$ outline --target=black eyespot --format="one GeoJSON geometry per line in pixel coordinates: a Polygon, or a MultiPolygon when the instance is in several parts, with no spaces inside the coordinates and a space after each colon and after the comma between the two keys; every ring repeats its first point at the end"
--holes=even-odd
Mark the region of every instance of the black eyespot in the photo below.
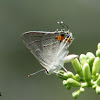
{"type": "Polygon", "coordinates": [[[61,34],[61,36],[64,36],[64,34],[61,34]]]}
{"type": "Polygon", "coordinates": [[[69,36],[66,37],[69,38],[69,36]]]}
{"type": "Polygon", "coordinates": [[[49,73],[46,69],[45,72],[46,70],[46,74],[50,74],[49,73]]]}

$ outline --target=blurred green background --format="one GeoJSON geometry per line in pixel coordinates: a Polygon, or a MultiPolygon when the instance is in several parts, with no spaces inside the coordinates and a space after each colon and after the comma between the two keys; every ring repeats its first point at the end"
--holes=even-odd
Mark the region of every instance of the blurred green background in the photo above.
{"type": "MultiPolygon", "coordinates": [[[[0,93],[1,91],[2,95],[0,98],[0,100],[73,100],[73,98],[70,94],[76,89],[72,88],[69,92],[62,84],[62,80],[56,77],[56,75],[52,75],[48,76],[42,72],[29,78],[26,76],[29,74],[39,70],[43,68],[41,66],[38,62],[33,56],[23,43],[21,37],[22,33],[26,32],[27,31],[55,31],[57,28],[60,29],[62,28],[55,22],[59,21],[63,21],[70,27],[70,31],[72,32],[75,39],[69,49],[71,55],[71,53],[80,55],[81,53],[85,53],[89,51],[93,52],[95,54],[97,47],[98,42],[100,42],[100,0],[0,0],[0,93]]],[[[85,92],[76,100],[94,100],[94,99],[98,100],[100,99],[100,95],[98,95],[90,88],[89,88],[85,90],[85,92]]],[[[70,64],[66,64],[66,68],[71,71],[75,73],[73,68],[71,64],[69,63],[70,64]]]]}

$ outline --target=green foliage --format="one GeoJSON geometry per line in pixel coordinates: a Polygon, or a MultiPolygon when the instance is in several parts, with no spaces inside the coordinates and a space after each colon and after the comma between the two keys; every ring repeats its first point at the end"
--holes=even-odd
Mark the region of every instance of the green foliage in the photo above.
{"type": "Polygon", "coordinates": [[[76,58],[71,62],[76,72],[76,75],[75,75],[71,72],[69,72],[71,71],[65,72],[61,70],[59,71],[58,76],[59,78],[63,79],[63,85],[67,87],[65,88],[69,90],[73,87],[79,87],[79,90],[76,90],[76,91],[72,93],[73,98],[75,99],[79,97],[80,93],[83,93],[85,91],[84,87],[89,87],[93,88],[96,92],[98,94],[100,94],[100,42],[97,47],[98,50],[96,52],[96,58],[95,55],[93,53],[89,52],[86,53],[86,56],[85,54],[81,54],[79,58],[79,60],[76,58]]]}

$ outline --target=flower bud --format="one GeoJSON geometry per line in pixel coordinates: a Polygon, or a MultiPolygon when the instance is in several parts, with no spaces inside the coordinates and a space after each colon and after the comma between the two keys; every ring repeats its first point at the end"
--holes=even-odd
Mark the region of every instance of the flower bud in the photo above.
{"type": "Polygon", "coordinates": [[[72,87],[80,87],[81,86],[80,83],[75,80],[71,78],[68,79],[63,81],[63,85],[65,86],[70,85],[72,87]]]}
{"type": "Polygon", "coordinates": [[[72,63],[72,64],[74,68],[77,73],[77,75],[78,73],[80,77],[83,77],[83,73],[82,68],[78,59],[77,58],[73,60],[72,63]]]}
{"type": "Polygon", "coordinates": [[[91,52],[87,52],[86,56],[89,58],[90,56],[95,58],[95,55],[91,52]]]}
{"type": "Polygon", "coordinates": [[[90,67],[91,70],[92,68],[95,57],[93,53],[91,52],[87,52],[86,57],[87,55],[88,60],[87,61],[90,67]]]}
{"type": "Polygon", "coordinates": [[[75,99],[79,97],[80,91],[79,90],[74,92],[73,91],[72,95],[74,98],[75,99]]]}
{"type": "Polygon", "coordinates": [[[99,94],[100,94],[100,87],[98,85],[96,88],[96,93],[99,94]]]}
{"type": "Polygon", "coordinates": [[[98,78],[99,77],[99,73],[96,73],[96,77],[98,78]]]}
{"type": "Polygon", "coordinates": [[[75,75],[75,80],[78,81],[80,81],[80,78],[78,74],[75,75]]]}
{"type": "Polygon", "coordinates": [[[60,73],[58,73],[57,76],[62,79],[65,80],[67,80],[68,77],[65,77],[64,74],[60,73]]]}
{"type": "Polygon", "coordinates": [[[96,84],[100,85],[100,74],[96,81],[96,84]]]}
{"type": "Polygon", "coordinates": [[[80,93],[83,93],[85,91],[84,88],[81,87],[80,89],[72,93],[72,95],[74,98],[75,99],[79,97],[80,93]]]}
{"type": "Polygon", "coordinates": [[[96,52],[96,56],[100,58],[100,50],[99,48],[96,52]]]}
{"type": "Polygon", "coordinates": [[[98,86],[95,84],[91,87],[94,89],[98,86]]]}
{"type": "MultiPolygon", "coordinates": [[[[96,57],[93,64],[92,71],[92,75],[95,76],[96,76],[96,73],[99,73],[100,69],[100,58],[98,57],[96,57]]],[[[95,80],[95,79],[94,78],[94,80],[95,80]]]]}
{"type": "Polygon", "coordinates": [[[76,58],[78,58],[78,55],[72,54],[67,56],[63,59],[64,64],[65,63],[67,63],[72,61],[76,58]]]}
{"type": "Polygon", "coordinates": [[[67,72],[63,72],[65,71],[60,70],[58,74],[57,74],[59,78],[66,80],[69,78],[75,79],[75,77],[73,73],[69,71],[67,72]]]}
{"type": "Polygon", "coordinates": [[[80,59],[80,63],[82,64],[82,67],[87,60],[87,56],[85,54],[81,54],[79,58],[80,59]]]}
{"type": "Polygon", "coordinates": [[[75,77],[73,73],[68,71],[67,73],[64,73],[64,77],[69,78],[75,79],[75,77]]]}
{"type": "Polygon", "coordinates": [[[81,82],[81,87],[88,87],[88,83],[87,82],[83,82],[82,84],[81,82]]]}
{"type": "Polygon", "coordinates": [[[66,87],[67,90],[70,90],[71,88],[70,84],[69,86],[68,84],[66,87]]]}
{"type": "Polygon", "coordinates": [[[91,77],[90,68],[88,64],[89,63],[85,63],[83,66],[83,72],[84,78],[86,82],[90,82],[91,81],[91,77]]]}
{"type": "Polygon", "coordinates": [[[64,71],[63,70],[59,70],[59,74],[60,73],[64,74],[64,71]]]}
{"type": "Polygon", "coordinates": [[[98,43],[97,49],[100,49],[100,43],[98,43]]]}
{"type": "Polygon", "coordinates": [[[85,91],[84,88],[81,87],[80,90],[80,92],[84,93],[83,92],[85,91]]]}

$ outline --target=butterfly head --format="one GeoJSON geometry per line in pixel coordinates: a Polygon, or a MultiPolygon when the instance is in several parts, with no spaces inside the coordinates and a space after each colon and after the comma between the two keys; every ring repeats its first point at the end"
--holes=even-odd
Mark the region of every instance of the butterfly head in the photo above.
{"type": "Polygon", "coordinates": [[[62,20],[61,22],[57,22],[58,24],[62,26],[63,30],[62,28],[61,31],[57,31],[59,30],[57,28],[56,32],[59,33],[59,36],[54,38],[58,39],[61,43],[65,38],[68,42],[69,41],[70,44],[73,39],[72,34],[72,33],[68,31],[70,30],[68,26],[69,25],[66,25],[62,20]],[[65,27],[67,27],[67,31],[66,32],[65,27]]]}
{"type": "Polygon", "coordinates": [[[61,32],[65,32],[65,29],[66,27],[68,32],[70,30],[67,24],[66,24],[62,21],[60,22],[56,22],[60,25],[62,25],[60,26],[64,29],[61,29],[61,32]]]}

